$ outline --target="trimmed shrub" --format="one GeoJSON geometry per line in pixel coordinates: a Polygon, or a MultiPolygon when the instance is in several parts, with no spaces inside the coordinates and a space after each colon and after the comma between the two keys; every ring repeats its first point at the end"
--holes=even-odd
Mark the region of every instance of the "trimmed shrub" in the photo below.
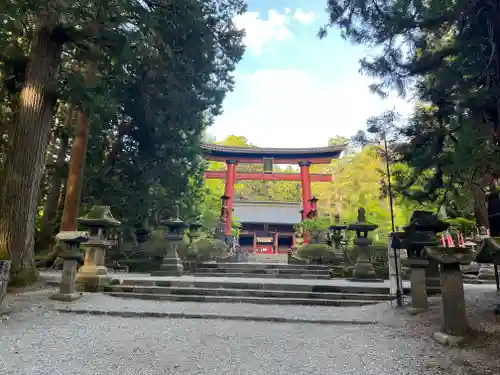
{"type": "Polygon", "coordinates": [[[202,262],[215,260],[216,258],[226,256],[229,250],[227,244],[223,241],[217,239],[209,238],[202,238],[197,240],[193,243],[191,251],[194,251],[197,260],[202,262]]]}
{"type": "Polygon", "coordinates": [[[305,259],[312,263],[322,263],[326,264],[330,263],[334,263],[338,261],[338,258],[335,253],[334,250],[327,245],[323,244],[306,244],[298,248],[297,254],[300,258],[305,259]]]}

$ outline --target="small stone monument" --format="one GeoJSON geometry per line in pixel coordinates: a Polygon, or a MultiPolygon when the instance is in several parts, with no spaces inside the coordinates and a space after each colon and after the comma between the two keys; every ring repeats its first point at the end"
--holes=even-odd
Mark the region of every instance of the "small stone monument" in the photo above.
{"type": "Polygon", "coordinates": [[[353,281],[365,280],[369,279],[373,281],[377,279],[377,277],[369,255],[370,249],[370,245],[372,244],[372,240],[368,238],[368,233],[378,228],[378,225],[371,223],[366,220],[365,208],[358,208],[358,217],[357,222],[349,225],[348,229],[356,232],[355,244],[357,247],[358,254],[356,263],[353,272],[353,281]]]}
{"type": "Polygon", "coordinates": [[[153,271],[150,276],[182,276],[183,272],[183,264],[177,252],[177,249],[183,240],[184,230],[186,226],[179,216],[179,208],[177,205],[177,217],[165,222],[165,226],[167,227],[167,233],[165,234],[166,246],[166,251],[159,271],[153,271]]]}
{"type": "Polygon", "coordinates": [[[0,263],[0,308],[7,292],[8,283],[10,278],[11,262],[10,260],[1,260],[0,263]]]}
{"type": "Polygon", "coordinates": [[[444,333],[455,336],[463,336],[467,334],[469,326],[466,314],[465,301],[462,274],[460,266],[469,264],[473,259],[473,253],[470,249],[462,248],[430,247],[425,247],[425,254],[428,259],[432,259],[436,261],[440,264],[440,274],[442,293],[441,291],[443,311],[444,333]]]}
{"type": "Polygon", "coordinates": [[[59,293],[51,296],[50,299],[68,302],[81,298],[81,293],[76,292],[76,274],[78,261],[80,261],[82,257],[80,250],[80,244],[88,241],[90,238],[88,232],[74,231],[64,231],[66,232],[61,232],[56,236],[56,240],[64,244],[64,252],[60,256],[63,260],[63,269],[59,293]]]}
{"type": "Polygon", "coordinates": [[[106,250],[117,245],[117,241],[114,237],[114,230],[122,224],[113,217],[109,206],[94,206],[85,216],[78,218],[78,224],[88,230],[90,238],[83,247],[85,252],[84,264],[79,270],[77,277],[78,284],[81,285],[86,292],[97,292],[102,290],[104,286],[108,285],[110,281],[105,263],[106,250]]]}

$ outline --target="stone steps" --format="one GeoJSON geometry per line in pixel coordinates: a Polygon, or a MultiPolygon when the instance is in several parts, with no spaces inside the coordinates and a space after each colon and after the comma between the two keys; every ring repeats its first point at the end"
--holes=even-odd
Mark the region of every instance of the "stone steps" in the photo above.
{"type": "Polygon", "coordinates": [[[234,263],[227,263],[205,262],[200,265],[201,268],[214,268],[231,269],[235,268],[254,269],[278,269],[282,270],[289,269],[316,270],[328,270],[330,266],[323,265],[297,264],[275,263],[260,263],[256,262],[234,263]]]}
{"type": "Polygon", "coordinates": [[[278,269],[274,268],[270,269],[249,269],[244,267],[232,268],[213,268],[199,267],[195,269],[197,273],[232,273],[251,274],[264,275],[268,274],[273,275],[299,275],[303,274],[314,275],[322,275],[329,276],[329,269],[317,269],[305,270],[301,268],[294,268],[278,269]]]}
{"type": "Polygon", "coordinates": [[[389,289],[386,285],[367,284],[352,284],[343,280],[317,281],[267,279],[259,278],[238,279],[224,278],[202,278],[190,277],[189,279],[177,278],[119,278],[113,279],[112,285],[105,289],[106,294],[117,297],[132,298],[167,301],[239,303],[286,305],[351,306],[359,306],[384,302],[394,299],[389,294],[389,289]]]}
{"type": "Polygon", "coordinates": [[[212,277],[265,278],[296,279],[323,280],[330,279],[330,275],[329,271],[331,267],[323,265],[303,265],[272,263],[251,263],[202,263],[195,269],[193,275],[198,276],[212,277]]]}
{"type": "Polygon", "coordinates": [[[241,273],[225,272],[206,272],[208,271],[200,272],[197,271],[193,273],[194,276],[215,277],[253,278],[269,278],[292,279],[299,279],[322,280],[326,280],[331,278],[328,273],[323,275],[315,274],[304,273],[300,274],[286,274],[276,273],[270,274],[262,273],[253,273],[245,272],[241,273]]]}
{"type": "MultiPolygon", "coordinates": [[[[314,284],[314,281],[297,283],[292,280],[266,279],[257,279],[233,280],[221,278],[215,278],[202,280],[194,278],[193,279],[173,278],[165,279],[144,277],[146,278],[114,278],[112,282],[116,286],[120,285],[170,287],[175,287],[179,288],[184,287],[216,289],[214,288],[242,289],[258,290],[256,289],[271,290],[299,291],[319,293],[343,293],[366,294],[384,294],[389,295],[389,287],[382,285],[371,285],[367,286],[360,283],[345,283],[344,280],[332,279],[332,283],[325,284],[321,279],[318,284],[314,284]]],[[[408,287],[405,291],[409,291],[408,287]]]]}
{"type": "Polygon", "coordinates": [[[108,288],[109,292],[144,294],[179,295],[193,295],[206,296],[210,295],[214,296],[253,297],[291,298],[294,299],[317,299],[340,300],[384,301],[392,300],[392,297],[386,294],[370,294],[348,293],[323,293],[303,291],[274,290],[258,289],[240,289],[218,288],[173,287],[138,286],[132,285],[119,285],[108,288]]]}
{"type": "Polygon", "coordinates": [[[381,301],[357,300],[352,300],[342,299],[338,300],[324,299],[287,298],[252,297],[238,296],[240,297],[213,295],[183,295],[161,294],[133,293],[129,292],[107,292],[108,295],[116,297],[166,301],[189,302],[226,303],[239,303],[262,304],[285,305],[325,306],[361,306],[379,303],[381,301]]]}

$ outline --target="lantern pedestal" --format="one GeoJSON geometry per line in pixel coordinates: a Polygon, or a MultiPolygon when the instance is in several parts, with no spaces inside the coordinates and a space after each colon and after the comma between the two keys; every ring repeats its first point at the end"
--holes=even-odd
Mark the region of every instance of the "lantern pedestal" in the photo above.
{"type": "Polygon", "coordinates": [[[167,238],[170,236],[166,236],[167,241],[169,241],[167,244],[167,250],[162,262],[161,266],[159,271],[153,271],[150,276],[183,276],[183,265],[181,260],[178,255],[177,250],[178,245],[176,239],[178,238],[171,239],[167,238]]]}
{"type": "Polygon", "coordinates": [[[416,314],[420,312],[428,310],[428,305],[427,290],[425,282],[426,280],[426,270],[429,264],[429,261],[425,259],[419,259],[409,258],[408,262],[411,269],[410,275],[411,291],[411,298],[412,306],[408,311],[413,314],[416,314]]]}
{"type": "Polygon", "coordinates": [[[426,247],[425,253],[429,259],[433,259],[439,263],[441,270],[440,274],[441,284],[443,314],[444,332],[449,335],[460,336],[466,335],[470,329],[466,313],[462,273],[459,265],[468,265],[473,259],[473,253],[464,249],[452,249],[437,247],[426,247]]]}
{"type": "Polygon", "coordinates": [[[183,235],[185,226],[184,222],[178,218],[165,222],[168,230],[165,236],[166,244],[166,251],[159,271],[152,271],[151,276],[183,276],[183,265],[181,260],[178,255],[177,249],[183,240],[183,235]]]}
{"type": "Polygon", "coordinates": [[[88,236],[87,232],[78,232],[61,232],[56,237],[57,240],[64,243],[66,249],[60,256],[64,261],[59,293],[51,296],[50,299],[69,302],[79,299],[82,293],[78,293],[76,289],[76,276],[78,261],[81,260],[82,256],[79,250],[79,247],[81,243],[88,241],[88,236]]]}
{"type": "Polygon", "coordinates": [[[358,253],[357,259],[353,271],[353,276],[349,281],[370,281],[381,282],[384,280],[378,279],[371,261],[370,256],[372,240],[368,238],[368,233],[378,228],[378,226],[367,221],[364,208],[358,208],[358,219],[356,223],[349,225],[348,229],[356,232],[357,237],[354,242],[358,253]]]}
{"type": "Polygon", "coordinates": [[[105,251],[109,246],[106,240],[95,239],[86,244],[84,248],[85,252],[84,265],[79,270],[77,276],[77,283],[79,288],[81,288],[86,292],[91,292],[93,293],[102,291],[105,286],[109,285],[111,281],[111,277],[108,276],[108,271],[104,264],[105,264],[105,251]]]}
{"type": "Polygon", "coordinates": [[[77,276],[77,286],[87,292],[99,292],[103,290],[105,286],[109,285],[111,278],[107,276],[107,270],[105,263],[106,250],[116,246],[116,240],[110,240],[115,229],[121,225],[121,222],[115,219],[112,214],[109,206],[94,206],[85,216],[78,218],[78,223],[89,230],[90,239],[85,245],[84,249],[85,251],[84,264],[80,269],[77,276]]]}

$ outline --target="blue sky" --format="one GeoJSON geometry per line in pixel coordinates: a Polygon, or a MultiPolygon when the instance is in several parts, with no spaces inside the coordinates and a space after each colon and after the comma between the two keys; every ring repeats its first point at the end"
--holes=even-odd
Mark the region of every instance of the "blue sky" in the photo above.
{"type": "Polygon", "coordinates": [[[359,73],[359,59],[365,55],[365,48],[352,45],[342,39],[338,30],[331,30],[328,37],[322,41],[317,38],[318,28],[326,22],[325,0],[248,0],[249,12],[235,19],[236,25],[246,30],[245,43],[247,50],[235,73],[236,83],[235,90],[228,94],[224,103],[224,112],[209,130],[219,141],[231,134],[245,136],[253,143],[262,147],[306,147],[325,146],[329,137],[340,135],[349,137],[364,127],[368,118],[395,107],[397,111],[404,115],[410,113],[411,105],[394,96],[383,100],[369,92],[368,86],[374,80],[359,73]]]}

